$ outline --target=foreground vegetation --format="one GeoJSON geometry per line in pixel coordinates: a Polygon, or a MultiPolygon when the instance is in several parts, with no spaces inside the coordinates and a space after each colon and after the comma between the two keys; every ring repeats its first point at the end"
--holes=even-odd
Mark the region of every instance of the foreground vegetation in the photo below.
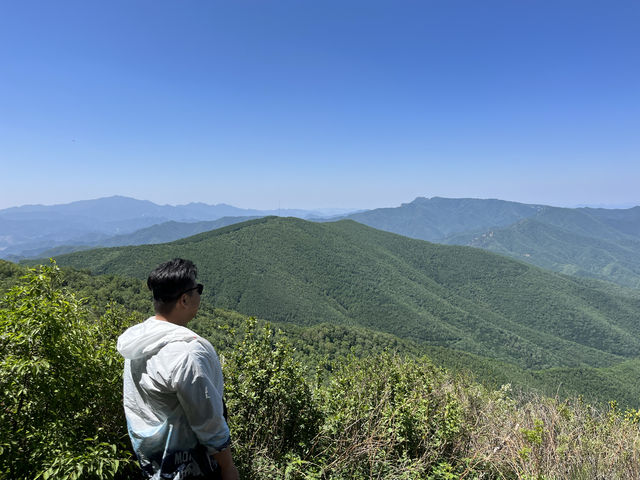
{"type": "MultiPolygon", "coordinates": [[[[614,401],[605,408],[596,408],[582,401],[513,394],[508,385],[492,391],[463,376],[450,374],[424,357],[408,357],[388,352],[343,358],[313,372],[304,369],[286,337],[249,319],[235,332],[221,325],[218,333],[231,340],[220,348],[225,372],[234,454],[244,479],[452,479],[456,478],[603,479],[640,478],[640,411],[619,409],[614,401]]],[[[136,469],[129,448],[121,404],[121,380],[122,360],[114,349],[115,339],[126,326],[143,318],[112,304],[101,309],[89,308],[71,291],[60,285],[62,277],[56,265],[34,269],[4,296],[0,312],[0,479],[128,479],[136,469]]]]}

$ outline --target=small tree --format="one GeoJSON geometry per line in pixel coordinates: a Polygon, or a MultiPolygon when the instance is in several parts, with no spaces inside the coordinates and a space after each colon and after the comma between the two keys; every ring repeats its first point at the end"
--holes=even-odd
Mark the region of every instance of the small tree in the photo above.
{"type": "Polygon", "coordinates": [[[60,287],[60,271],[53,261],[51,265],[30,270],[20,283],[7,293],[0,306],[0,477],[14,480],[40,478],[72,479],[83,478],[109,479],[124,475],[132,462],[128,449],[128,442],[121,402],[121,382],[122,360],[115,350],[115,338],[132,319],[113,307],[101,318],[92,318],[91,314],[73,294],[60,287]]]}

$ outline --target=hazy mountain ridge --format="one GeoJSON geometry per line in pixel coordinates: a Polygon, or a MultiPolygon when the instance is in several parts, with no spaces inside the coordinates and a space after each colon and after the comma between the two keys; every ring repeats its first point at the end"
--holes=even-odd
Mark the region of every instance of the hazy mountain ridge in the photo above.
{"type": "Polygon", "coordinates": [[[351,215],[346,217],[376,228],[415,238],[446,244],[471,246],[489,250],[560,272],[615,282],[625,286],[640,287],[640,207],[621,210],[582,208],[575,209],[523,204],[498,200],[464,199],[446,199],[435,197],[430,199],[420,198],[396,208],[378,209],[351,215]]]}
{"type": "MultiPolygon", "coordinates": [[[[636,288],[640,287],[640,237],[634,236],[633,229],[637,226],[631,221],[624,222],[624,228],[631,233],[625,233],[617,224],[613,226],[596,213],[586,210],[561,210],[548,208],[535,217],[525,219],[505,228],[493,229],[478,235],[460,235],[444,239],[442,243],[467,245],[486,249],[526,261],[559,272],[610,281],[626,286],[636,288]]],[[[629,212],[631,217],[636,212],[629,212]]]]}
{"type": "Polygon", "coordinates": [[[58,257],[59,264],[91,269],[94,273],[114,273],[143,279],[156,264],[174,256],[187,256],[198,263],[206,294],[218,306],[269,320],[309,325],[327,322],[343,325],[358,325],[433,345],[440,345],[506,361],[528,368],[611,366],[640,355],[640,338],[637,333],[640,300],[598,285],[552,273],[481,250],[464,247],[431,244],[380,231],[349,221],[319,224],[290,218],[264,218],[230,226],[166,244],[92,250],[58,257]]]}
{"type": "Polygon", "coordinates": [[[530,205],[494,199],[483,200],[470,198],[454,199],[435,197],[429,199],[418,197],[412,202],[403,204],[399,207],[391,208],[376,209],[349,215],[345,217],[375,228],[427,241],[438,242],[453,234],[478,230],[493,227],[507,226],[519,220],[534,216],[546,207],[539,205],[530,205]]]}
{"type": "Polygon", "coordinates": [[[82,244],[72,245],[63,245],[49,249],[38,248],[31,250],[23,250],[21,255],[25,258],[46,257],[54,257],[65,254],[94,248],[120,246],[165,243],[229,225],[260,217],[224,217],[215,221],[192,222],[182,222],[170,221],[157,224],[127,234],[108,237],[82,244]]]}
{"type": "MultiPolygon", "coordinates": [[[[28,205],[0,210],[0,258],[16,260],[25,257],[43,256],[51,252],[79,250],[89,247],[164,242],[196,233],[203,226],[195,227],[187,225],[202,222],[213,222],[226,217],[237,217],[252,218],[269,215],[281,215],[320,218],[337,214],[340,210],[330,209],[323,211],[294,209],[268,210],[242,209],[225,204],[209,205],[202,203],[192,203],[177,206],[161,205],[148,201],[119,196],[114,196],[93,200],[85,200],[59,205],[28,205]],[[177,222],[158,228],[155,232],[144,229],[167,222],[177,222]],[[137,230],[145,230],[136,234],[137,230]]],[[[211,229],[222,227],[223,223],[219,224],[211,223],[211,229]]]]}
{"type": "MultiPolygon", "coordinates": [[[[375,228],[414,238],[446,244],[471,246],[488,250],[562,273],[610,281],[636,288],[640,286],[640,207],[625,209],[579,208],[573,209],[504,201],[495,199],[452,198],[421,198],[394,208],[385,208],[353,213],[345,217],[375,228]]],[[[224,204],[213,206],[197,203],[174,207],[157,205],[124,197],[113,197],[97,201],[85,201],[56,207],[28,206],[0,211],[0,257],[15,260],[53,255],[100,246],[132,245],[166,242],[225,225],[214,220],[193,221],[194,217],[210,217],[225,213],[241,213],[226,223],[267,215],[275,212],[237,209],[224,204]],[[97,202],[102,216],[91,219],[76,214],[89,212],[97,202]],[[134,218],[113,220],[122,213],[139,215],[134,218]],[[12,235],[11,231],[22,231],[22,237],[12,235]],[[31,220],[16,220],[22,215],[31,220]],[[258,213],[252,217],[245,217],[251,213],[258,213]]],[[[278,211],[317,221],[331,221],[310,211],[278,211]]]]}

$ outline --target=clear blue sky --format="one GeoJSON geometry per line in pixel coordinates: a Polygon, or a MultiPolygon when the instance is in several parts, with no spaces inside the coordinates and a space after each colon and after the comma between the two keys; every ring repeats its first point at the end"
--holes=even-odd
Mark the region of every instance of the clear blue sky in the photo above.
{"type": "Polygon", "coordinates": [[[640,1],[487,0],[291,1],[157,1],[20,1],[4,1],[0,7],[0,208],[31,203],[53,204],[118,194],[170,204],[198,201],[258,208],[375,207],[400,205],[418,196],[475,197],[569,206],[581,204],[640,204],[640,1]]]}

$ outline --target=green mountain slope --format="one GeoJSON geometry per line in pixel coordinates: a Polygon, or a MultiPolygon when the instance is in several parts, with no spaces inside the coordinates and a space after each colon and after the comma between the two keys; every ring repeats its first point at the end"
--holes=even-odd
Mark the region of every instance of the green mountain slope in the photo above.
{"type": "Polygon", "coordinates": [[[548,207],[543,210],[539,216],[540,221],[550,225],[554,225],[588,237],[610,241],[624,242],[630,239],[640,240],[640,217],[640,208],[636,207],[631,209],[621,210],[614,210],[583,208],[575,209],[548,207]]]}
{"type": "Polygon", "coordinates": [[[108,247],[115,246],[135,245],[164,243],[195,235],[204,232],[209,231],[253,219],[258,217],[224,217],[213,221],[185,222],[170,221],[148,227],[126,235],[118,235],[101,242],[100,246],[108,247]]]}
{"type": "MultiPolygon", "coordinates": [[[[293,346],[296,357],[313,371],[318,367],[350,354],[362,357],[389,351],[416,358],[426,355],[435,363],[454,372],[471,372],[475,379],[493,389],[510,383],[514,389],[532,390],[551,396],[582,396],[589,402],[605,403],[614,399],[622,406],[636,408],[640,405],[640,383],[632,380],[640,377],[640,359],[636,358],[603,368],[585,367],[572,368],[558,367],[531,371],[510,363],[445,347],[429,345],[390,334],[362,327],[323,323],[303,327],[292,323],[272,322],[274,328],[282,330],[293,346]]],[[[137,313],[140,320],[151,314],[151,297],[142,280],[110,275],[90,275],[82,271],[63,268],[63,282],[99,314],[103,314],[108,303],[113,302],[137,313]]],[[[240,341],[247,317],[237,312],[213,307],[205,300],[198,315],[189,327],[211,340],[218,350],[224,352],[240,341]]],[[[0,296],[26,272],[26,268],[0,260],[0,296]]]]}
{"type": "Polygon", "coordinates": [[[445,199],[437,198],[420,198],[396,208],[378,209],[351,215],[351,219],[375,228],[419,239],[454,245],[467,245],[489,250],[563,273],[611,281],[624,286],[638,288],[640,284],[640,207],[622,210],[583,208],[575,209],[523,204],[498,200],[464,199],[445,199]]]}
{"type": "Polygon", "coordinates": [[[590,214],[610,226],[626,234],[640,238],[640,206],[622,210],[616,209],[585,209],[590,214]]]}
{"type": "Polygon", "coordinates": [[[408,237],[437,242],[453,234],[483,230],[490,227],[498,227],[510,225],[522,219],[534,216],[545,207],[538,205],[532,205],[493,199],[452,199],[435,197],[430,199],[424,198],[417,198],[413,201],[395,208],[381,208],[349,215],[348,218],[372,227],[378,229],[395,233],[408,237]]]}
{"type": "Polygon", "coordinates": [[[114,273],[143,279],[155,265],[175,256],[191,258],[198,264],[207,299],[221,307],[269,320],[306,325],[325,323],[366,327],[430,345],[438,345],[514,363],[524,368],[573,367],[606,367],[640,355],[640,339],[637,333],[640,300],[620,294],[615,295],[590,283],[547,272],[535,267],[473,248],[431,244],[372,229],[352,221],[318,224],[290,218],[266,218],[234,225],[167,244],[92,250],[59,257],[59,264],[89,269],[95,273],[114,273]]]}
{"type": "MultiPolygon", "coordinates": [[[[507,255],[559,272],[610,281],[626,286],[636,288],[640,287],[640,239],[611,226],[593,215],[589,209],[574,210],[549,208],[536,217],[522,220],[513,225],[503,228],[495,229],[479,234],[458,235],[445,239],[443,243],[468,245],[507,255]]],[[[634,227],[631,220],[624,225],[629,231],[634,227]]]]}

